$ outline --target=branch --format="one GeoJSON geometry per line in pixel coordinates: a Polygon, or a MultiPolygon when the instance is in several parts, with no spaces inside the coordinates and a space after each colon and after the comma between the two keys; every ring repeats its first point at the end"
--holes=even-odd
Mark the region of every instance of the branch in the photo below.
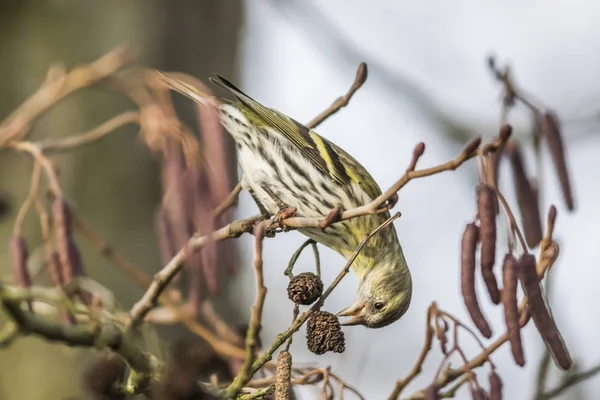
{"type": "Polygon", "coordinates": [[[38,90],[0,124],[0,147],[11,141],[22,140],[26,135],[33,121],[52,106],[65,97],[80,89],[91,85],[113,74],[123,67],[132,57],[132,52],[130,48],[124,46],[111,51],[92,63],[74,68],[67,75],[62,75],[43,84],[38,90]]]}
{"type": "MultiPolygon", "coordinates": [[[[147,286],[153,282],[141,269],[126,258],[117,250],[112,247],[107,243],[89,226],[85,223],[77,213],[74,213],[74,224],[88,241],[95,247],[98,252],[116,265],[137,282],[141,286],[147,286]]],[[[168,295],[164,295],[159,298],[160,303],[170,308],[176,315],[178,321],[184,324],[189,330],[202,338],[219,354],[225,357],[243,359],[245,355],[243,350],[234,345],[222,340],[193,318],[188,315],[178,307],[170,300],[168,295]]]]}
{"type": "Polygon", "coordinates": [[[4,309],[18,326],[20,333],[24,335],[34,334],[41,336],[47,340],[61,342],[70,346],[108,348],[120,355],[130,368],[131,372],[125,390],[132,394],[139,393],[147,389],[152,378],[159,367],[156,362],[136,347],[131,339],[113,323],[107,322],[93,321],[89,324],[67,325],[24,311],[21,306],[22,300],[19,296],[11,297],[10,285],[0,284],[0,300],[4,309]]]}
{"type": "MultiPolygon", "coordinates": [[[[369,204],[345,211],[338,214],[337,222],[365,215],[371,215],[386,212],[392,205],[389,200],[397,196],[397,192],[413,179],[434,175],[445,171],[454,170],[481,152],[493,151],[504,144],[508,138],[505,134],[483,148],[479,148],[481,138],[475,138],[468,143],[458,157],[443,164],[422,170],[415,170],[417,161],[424,154],[424,144],[420,143],[416,146],[411,163],[403,176],[384,193],[379,196],[369,204]],[[381,206],[388,201],[386,206],[381,206]]],[[[154,306],[161,293],[169,284],[173,278],[179,271],[183,262],[194,251],[201,249],[209,240],[216,241],[237,237],[251,230],[256,218],[234,221],[209,235],[192,237],[184,248],[179,251],[164,268],[155,275],[152,283],[142,298],[131,308],[132,326],[138,325],[154,306]]],[[[291,217],[283,220],[282,224],[287,228],[324,227],[332,222],[326,217],[320,218],[291,217]]],[[[261,221],[266,226],[270,226],[270,221],[261,221]]]]}

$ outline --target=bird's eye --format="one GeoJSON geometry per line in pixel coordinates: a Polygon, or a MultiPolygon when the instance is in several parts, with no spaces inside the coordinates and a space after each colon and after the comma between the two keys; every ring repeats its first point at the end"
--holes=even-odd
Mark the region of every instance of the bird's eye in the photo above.
{"type": "Polygon", "coordinates": [[[385,304],[386,303],[380,302],[376,302],[374,305],[374,306],[376,310],[380,310],[384,308],[385,304]]]}

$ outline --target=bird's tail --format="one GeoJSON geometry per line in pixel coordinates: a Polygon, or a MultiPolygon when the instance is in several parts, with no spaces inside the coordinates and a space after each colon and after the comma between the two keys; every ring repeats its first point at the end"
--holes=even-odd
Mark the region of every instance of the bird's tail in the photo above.
{"type": "Polygon", "coordinates": [[[159,78],[166,86],[175,91],[201,104],[205,104],[209,98],[214,97],[209,94],[201,90],[197,87],[187,82],[182,79],[178,78],[176,73],[170,74],[165,73],[157,70],[156,72],[159,78]]]}

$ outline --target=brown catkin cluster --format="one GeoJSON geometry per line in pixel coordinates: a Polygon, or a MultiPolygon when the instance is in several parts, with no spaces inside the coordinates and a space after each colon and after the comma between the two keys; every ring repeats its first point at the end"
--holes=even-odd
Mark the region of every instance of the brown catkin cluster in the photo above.
{"type": "Polygon", "coordinates": [[[329,351],[340,353],[345,352],[345,338],[338,319],[335,315],[325,311],[316,311],[309,319],[307,323],[307,346],[310,351],[317,355],[321,355],[329,351]]]}
{"type": "Polygon", "coordinates": [[[323,284],[320,278],[313,273],[308,272],[306,273],[302,273],[295,276],[289,282],[287,290],[289,299],[293,301],[294,303],[304,305],[309,305],[315,302],[323,293],[323,284]]]}

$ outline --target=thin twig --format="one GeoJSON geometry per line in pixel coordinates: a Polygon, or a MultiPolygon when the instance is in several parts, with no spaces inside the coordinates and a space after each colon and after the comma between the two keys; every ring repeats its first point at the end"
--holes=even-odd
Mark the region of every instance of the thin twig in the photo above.
{"type": "Polygon", "coordinates": [[[95,143],[114,131],[118,128],[127,124],[132,123],[139,124],[140,121],[139,112],[129,111],[118,115],[106,121],[94,129],[86,133],[71,136],[63,139],[44,141],[36,143],[39,149],[46,154],[51,153],[55,153],[72,150],[76,148],[95,143]]]}
{"type": "Polygon", "coordinates": [[[17,150],[28,153],[33,157],[35,161],[39,163],[45,172],[49,182],[50,188],[55,196],[62,197],[62,191],[60,186],[55,168],[52,163],[43,153],[38,145],[31,142],[24,141],[22,142],[16,142],[11,144],[11,147],[17,150]]]}
{"type": "Polygon", "coordinates": [[[22,140],[25,136],[34,119],[65,97],[84,87],[90,86],[99,81],[115,73],[131,60],[132,53],[130,48],[123,46],[111,51],[90,64],[77,67],[72,70],[66,75],[52,81],[47,82],[3,121],[0,125],[0,147],[11,141],[22,140]]]}
{"type": "Polygon", "coordinates": [[[565,392],[568,389],[584,381],[594,377],[600,373],[600,364],[588,370],[583,372],[571,374],[566,375],[558,386],[550,390],[544,392],[538,396],[535,397],[535,400],[548,400],[559,396],[565,392]]]}
{"type": "Polygon", "coordinates": [[[367,63],[361,62],[357,70],[354,82],[348,92],[344,96],[340,97],[333,102],[330,107],[317,116],[306,125],[309,129],[314,129],[328,118],[338,112],[342,108],[348,105],[351,99],[356,92],[365,82],[367,78],[367,63]]]}
{"type": "Polygon", "coordinates": [[[263,269],[263,261],[262,257],[263,251],[263,243],[265,236],[265,226],[259,223],[254,227],[255,245],[255,254],[254,267],[256,278],[257,293],[255,303],[252,309],[249,324],[246,335],[246,355],[241,369],[233,381],[225,391],[227,397],[233,398],[241,391],[244,386],[252,377],[255,371],[252,368],[260,330],[262,318],[262,312],[267,290],[264,284],[263,269]]]}
{"type": "Polygon", "coordinates": [[[428,354],[431,350],[432,347],[434,330],[431,326],[431,321],[433,314],[434,305],[433,304],[428,307],[426,321],[425,341],[417,359],[414,365],[408,374],[402,379],[397,381],[393,391],[387,400],[394,400],[398,399],[405,387],[409,385],[422,371],[422,367],[428,354]]]}
{"type": "Polygon", "coordinates": [[[242,189],[241,183],[239,181],[234,188],[226,198],[214,209],[213,214],[215,218],[219,217],[224,212],[232,206],[237,204],[239,195],[242,189]]]}

